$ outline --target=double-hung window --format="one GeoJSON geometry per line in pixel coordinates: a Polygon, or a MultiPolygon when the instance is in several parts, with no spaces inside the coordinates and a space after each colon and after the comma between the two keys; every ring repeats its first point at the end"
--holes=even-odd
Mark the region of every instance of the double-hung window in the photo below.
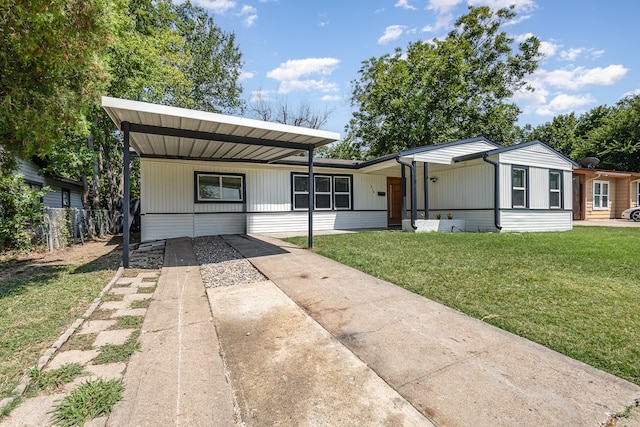
{"type": "Polygon", "coordinates": [[[196,202],[244,202],[245,195],[244,182],[244,175],[230,174],[223,174],[195,172],[196,202]]]}
{"type": "Polygon", "coordinates": [[[528,196],[527,192],[528,176],[528,170],[526,167],[518,166],[512,166],[512,208],[528,208],[528,196]]]}
{"type": "Polygon", "coordinates": [[[562,171],[555,171],[551,170],[549,173],[549,207],[552,208],[561,209],[563,200],[562,193],[562,171]]]}
{"type": "MultiPolygon", "coordinates": [[[[314,210],[350,210],[352,197],[352,177],[348,175],[334,175],[314,174],[314,210]]],[[[302,174],[292,174],[292,204],[294,210],[307,210],[309,206],[309,176],[302,174]]]]}
{"type": "Polygon", "coordinates": [[[609,182],[605,181],[593,181],[593,210],[609,210],[609,182]]]}

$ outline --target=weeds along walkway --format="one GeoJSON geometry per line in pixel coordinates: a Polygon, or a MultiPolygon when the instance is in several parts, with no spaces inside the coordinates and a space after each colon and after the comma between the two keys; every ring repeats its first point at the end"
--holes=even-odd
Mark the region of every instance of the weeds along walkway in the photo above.
{"type": "MultiPolygon", "coordinates": [[[[155,271],[135,272],[132,278],[125,272],[122,278],[122,268],[83,316],[75,322],[41,358],[37,366],[14,393],[22,396],[22,400],[0,424],[4,427],[15,426],[49,426],[57,416],[70,416],[57,410],[64,401],[82,393],[87,383],[103,389],[117,399],[129,357],[139,348],[138,338],[143,320],[155,289],[159,273],[155,271]]],[[[106,425],[107,417],[102,415],[84,425],[95,427],[106,425]]]]}

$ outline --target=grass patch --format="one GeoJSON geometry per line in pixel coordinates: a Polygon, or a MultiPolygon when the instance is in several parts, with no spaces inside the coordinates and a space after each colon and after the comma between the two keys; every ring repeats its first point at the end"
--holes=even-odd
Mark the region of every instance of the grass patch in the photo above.
{"type": "Polygon", "coordinates": [[[144,316],[123,316],[116,318],[117,323],[111,326],[108,330],[127,329],[136,328],[140,328],[144,320],[144,316]]]}
{"type": "Polygon", "coordinates": [[[75,333],[61,346],[60,351],[80,350],[83,351],[89,350],[93,348],[93,344],[97,336],[97,333],[87,334],[82,334],[75,333]]]}
{"type": "Polygon", "coordinates": [[[140,349],[140,343],[137,341],[140,334],[140,330],[137,330],[132,333],[124,344],[120,345],[107,345],[102,348],[100,354],[91,362],[95,365],[128,361],[128,360],[132,354],[140,349]]]}
{"type": "Polygon", "coordinates": [[[118,302],[123,301],[124,297],[124,295],[120,295],[111,293],[105,293],[102,297],[102,302],[118,302]]]}
{"type": "Polygon", "coordinates": [[[138,287],[137,292],[137,293],[142,294],[152,294],[155,292],[156,288],[156,286],[152,286],[150,287],[138,287]]]}
{"type": "Polygon", "coordinates": [[[135,300],[131,302],[130,306],[132,309],[145,308],[145,309],[149,307],[152,301],[152,298],[146,298],[148,299],[139,300],[135,300]]]}
{"type": "MultiPolygon", "coordinates": [[[[637,263],[640,250],[640,228],[580,227],[568,232],[526,233],[426,233],[370,232],[351,234],[315,236],[314,251],[328,257],[497,326],[640,385],[640,347],[637,337],[640,320],[640,270],[637,263]]],[[[306,237],[285,239],[304,247],[306,237]]]]}
{"type": "Polygon", "coordinates": [[[96,262],[87,263],[79,266],[69,265],[58,265],[31,261],[25,263],[25,268],[0,279],[0,398],[8,397],[22,376],[34,363],[45,349],[59,337],[75,319],[81,317],[88,307],[113,276],[114,271],[96,262]]]}
{"type": "Polygon", "coordinates": [[[55,424],[62,426],[83,426],[85,422],[100,416],[109,414],[115,404],[122,399],[122,393],[124,389],[121,380],[111,380],[97,379],[97,380],[83,383],[69,395],[62,400],[59,406],[54,409],[52,419],[55,424]]]}
{"type": "Polygon", "coordinates": [[[63,385],[71,382],[85,373],[82,365],[78,363],[70,363],[64,365],[57,369],[46,371],[41,370],[35,367],[30,370],[31,381],[26,391],[26,397],[32,397],[41,392],[48,393],[52,393],[60,389],[63,385]]]}

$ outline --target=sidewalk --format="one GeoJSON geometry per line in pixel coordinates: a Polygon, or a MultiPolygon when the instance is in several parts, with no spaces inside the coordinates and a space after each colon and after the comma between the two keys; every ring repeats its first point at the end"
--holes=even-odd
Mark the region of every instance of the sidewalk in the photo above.
{"type": "MultiPolygon", "coordinates": [[[[601,426],[640,398],[640,387],[519,337],[501,330],[407,291],[401,288],[279,240],[264,236],[225,236],[225,240],[251,261],[256,267],[314,319],[436,425],[449,426],[568,426],[601,426]]],[[[619,420],[617,426],[640,426],[637,414],[630,419],[619,420]]]]}

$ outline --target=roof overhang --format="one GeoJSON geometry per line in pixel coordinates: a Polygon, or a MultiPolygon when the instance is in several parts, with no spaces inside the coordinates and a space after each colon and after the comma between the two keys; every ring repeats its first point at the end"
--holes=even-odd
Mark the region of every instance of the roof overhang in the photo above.
{"type": "Polygon", "coordinates": [[[131,147],[140,157],[175,158],[234,161],[271,162],[334,142],[341,138],[338,133],[262,121],[220,114],[102,96],[102,107],[121,131],[128,125],[131,147]]]}

